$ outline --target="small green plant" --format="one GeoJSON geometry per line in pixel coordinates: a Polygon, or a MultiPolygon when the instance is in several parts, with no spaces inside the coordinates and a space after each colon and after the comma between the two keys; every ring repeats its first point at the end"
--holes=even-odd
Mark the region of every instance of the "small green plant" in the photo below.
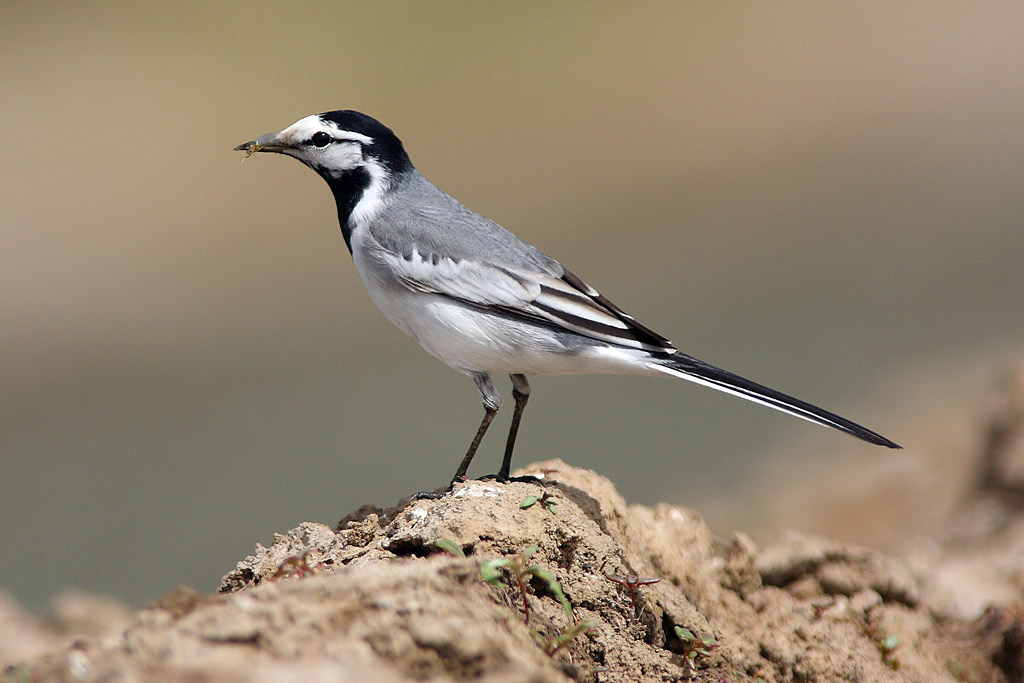
{"type": "Polygon", "coordinates": [[[466,556],[462,548],[452,540],[448,539],[440,539],[434,543],[434,545],[450,555],[466,560],[466,556]]]}
{"type": "MultiPolygon", "coordinates": [[[[522,598],[525,623],[530,624],[530,613],[526,585],[527,577],[532,575],[548,583],[549,587],[565,608],[569,604],[562,592],[560,585],[548,571],[536,565],[527,564],[530,557],[538,550],[538,546],[532,545],[525,548],[519,553],[511,558],[495,558],[485,561],[481,566],[481,575],[485,582],[502,588],[507,587],[503,580],[503,570],[507,570],[519,589],[522,598]]],[[[567,610],[571,617],[571,605],[567,610]]]]}
{"type": "Polygon", "coordinates": [[[502,588],[507,587],[503,580],[503,570],[507,570],[519,589],[523,602],[525,621],[529,624],[530,614],[527,597],[526,582],[528,576],[533,576],[546,583],[548,589],[555,597],[562,606],[570,622],[576,623],[571,605],[565,596],[560,584],[551,572],[535,564],[527,564],[530,557],[538,550],[538,546],[532,545],[524,549],[519,553],[511,558],[495,558],[485,561],[481,566],[481,575],[485,582],[502,588]]]}
{"type": "Polygon", "coordinates": [[[711,651],[720,646],[712,634],[699,635],[689,629],[677,625],[673,627],[675,632],[683,643],[683,654],[686,659],[692,662],[698,658],[710,655],[711,651]]]}
{"type": "Polygon", "coordinates": [[[300,553],[285,558],[278,566],[274,573],[268,577],[269,582],[284,578],[303,578],[314,575],[320,572],[327,566],[327,562],[322,561],[315,564],[310,564],[310,555],[314,552],[321,552],[321,548],[308,548],[300,553]]]}
{"type": "Polygon", "coordinates": [[[898,636],[885,633],[877,622],[871,619],[865,619],[862,629],[864,633],[876,646],[881,654],[883,661],[894,671],[900,669],[900,662],[895,653],[900,645],[898,636]]]}
{"type": "Polygon", "coordinates": [[[576,621],[571,604],[566,597],[559,582],[551,572],[536,565],[527,568],[528,572],[546,583],[548,590],[552,593],[563,608],[569,621],[574,624],[576,621]]]}
{"type": "Polygon", "coordinates": [[[589,621],[577,622],[571,604],[565,595],[560,583],[550,571],[535,564],[529,564],[529,559],[539,550],[537,545],[527,547],[511,558],[493,558],[482,563],[480,569],[483,580],[492,585],[506,589],[508,585],[504,580],[506,572],[516,584],[522,598],[525,624],[529,625],[531,616],[528,599],[527,579],[530,575],[544,582],[548,590],[562,606],[569,623],[553,637],[547,638],[534,628],[529,631],[547,655],[553,656],[576,638],[596,628],[596,623],[589,621]]]}
{"type": "Polygon", "coordinates": [[[550,639],[546,638],[537,631],[531,629],[531,634],[549,657],[552,657],[577,637],[596,629],[596,623],[589,621],[582,621],[575,624],[571,623],[562,629],[557,635],[550,639]]]}
{"type": "Polygon", "coordinates": [[[631,607],[635,615],[636,607],[636,596],[638,588],[643,585],[648,585],[660,582],[661,579],[656,577],[642,577],[632,574],[628,574],[624,576],[615,574],[605,574],[605,578],[610,581],[621,585],[626,588],[629,592],[631,600],[631,607]]]}
{"type": "Polygon", "coordinates": [[[553,515],[557,515],[557,501],[549,494],[545,492],[541,496],[531,495],[525,497],[520,503],[520,509],[527,509],[535,504],[539,502],[553,515]]]}

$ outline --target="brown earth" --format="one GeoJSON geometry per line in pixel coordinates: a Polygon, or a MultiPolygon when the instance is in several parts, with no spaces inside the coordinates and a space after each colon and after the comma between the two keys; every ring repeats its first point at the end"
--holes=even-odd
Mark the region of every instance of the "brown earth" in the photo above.
{"type": "Polygon", "coordinates": [[[0,661],[9,662],[3,680],[130,681],[594,681],[1024,681],[1024,484],[1019,474],[1024,455],[1024,370],[1011,373],[991,414],[977,480],[959,506],[957,515],[930,543],[902,559],[826,538],[794,533],[761,550],[739,532],[727,540],[716,539],[695,511],[677,507],[628,505],[606,478],[555,459],[526,468],[540,483],[469,481],[437,500],[405,500],[387,511],[365,505],[335,527],[306,522],[257,550],[224,577],[219,595],[202,595],[182,587],[130,616],[116,605],[83,595],[66,596],[49,622],[27,615],[11,602],[0,600],[0,661]]]}

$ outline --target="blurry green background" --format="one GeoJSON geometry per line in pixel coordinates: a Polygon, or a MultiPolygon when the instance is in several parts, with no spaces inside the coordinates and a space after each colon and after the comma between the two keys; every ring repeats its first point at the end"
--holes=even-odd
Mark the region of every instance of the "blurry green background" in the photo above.
{"type": "MultiPolygon", "coordinates": [[[[474,385],[424,353],[385,321],[366,296],[340,235],[332,198],[321,180],[292,160],[259,157],[242,164],[232,146],[317,111],[355,107],[395,128],[419,168],[440,187],[553,255],[641,320],[695,355],[857,419],[908,447],[895,454],[690,384],[649,378],[603,377],[537,378],[517,450],[517,464],[558,456],[609,475],[633,503],[665,501],[697,507],[719,533],[762,520],[765,473],[787,469],[813,474],[817,486],[850,470],[929,472],[928,453],[953,439],[950,415],[978,413],[974,400],[999,364],[1019,349],[1024,327],[1024,56],[1020,40],[1024,4],[1000,3],[285,3],[6,2],[0,5],[0,203],[0,586],[34,608],[72,585],[143,602],[183,582],[206,592],[256,544],[307,519],[332,523],[363,503],[385,504],[448,481],[482,412],[474,385]]],[[[496,470],[510,411],[502,411],[471,473],[496,470]]]]}

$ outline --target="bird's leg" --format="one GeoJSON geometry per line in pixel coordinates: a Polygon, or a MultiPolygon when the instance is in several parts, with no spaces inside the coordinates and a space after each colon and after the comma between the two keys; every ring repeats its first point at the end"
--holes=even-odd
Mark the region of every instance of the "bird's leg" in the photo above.
{"type": "Polygon", "coordinates": [[[497,476],[498,481],[505,481],[509,479],[510,470],[513,451],[522,416],[530,395],[530,387],[525,374],[510,374],[513,385],[513,396],[515,400],[515,407],[507,440],[505,452],[502,464],[497,476]]]}
{"type": "MultiPolygon", "coordinates": [[[[485,414],[467,452],[452,479],[449,489],[458,481],[464,478],[483,437],[502,403],[501,395],[494,386],[487,374],[482,372],[472,373],[473,379],[482,396],[485,414]]],[[[518,397],[517,399],[517,413],[518,411],[518,397]]]]}
{"type": "Polygon", "coordinates": [[[464,477],[484,435],[497,412],[496,409],[485,406],[485,414],[466,454],[460,464],[452,480],[452,484],[460,480],[464,477]]]}

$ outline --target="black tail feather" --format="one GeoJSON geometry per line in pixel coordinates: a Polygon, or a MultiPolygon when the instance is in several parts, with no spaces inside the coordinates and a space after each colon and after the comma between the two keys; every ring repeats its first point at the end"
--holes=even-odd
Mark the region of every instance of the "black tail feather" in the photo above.
{"type": "Polygon", "coordinates": [[[682,353],[677,353],[658,360],[658,365],[673,375],[757,402],[818,424],[836,429],[873,444],[898,449],[902,447],[883,436],[856,423],[817,406],[762,385],[682,353]]]}

